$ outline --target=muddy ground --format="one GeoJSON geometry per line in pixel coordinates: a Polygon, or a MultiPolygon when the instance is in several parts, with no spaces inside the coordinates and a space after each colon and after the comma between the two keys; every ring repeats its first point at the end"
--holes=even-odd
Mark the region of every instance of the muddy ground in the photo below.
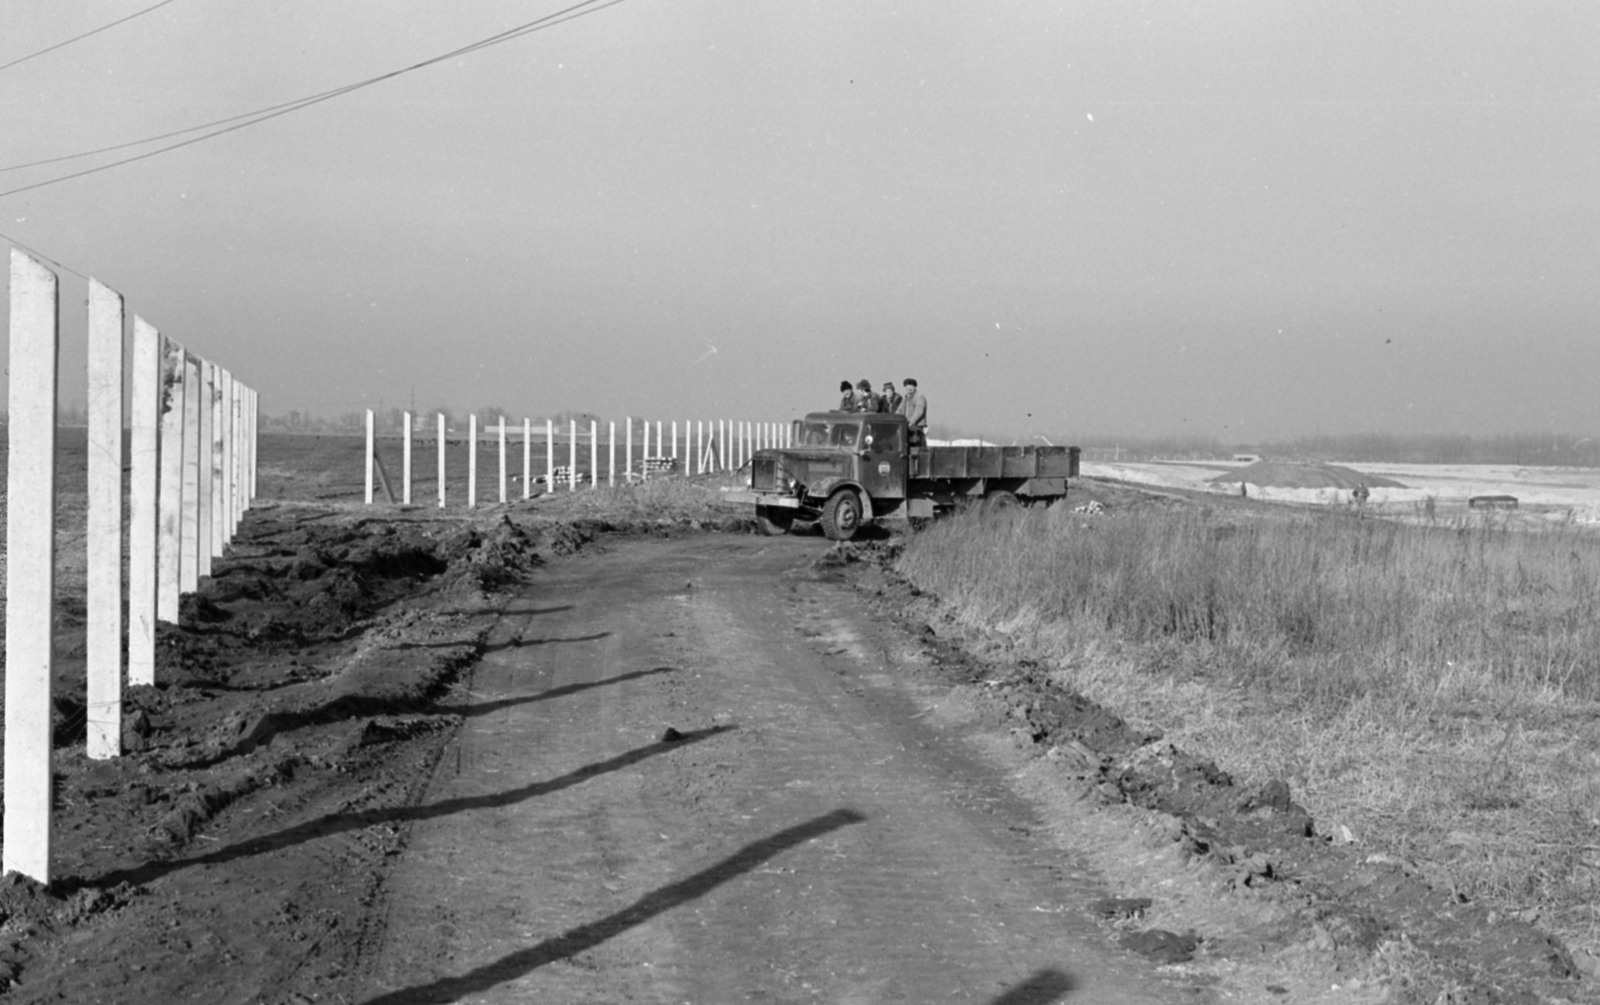
{"type": "MultiPolygon", "coordinates": [[[[624,547],[692,563],[698,547],[766,548],[736,520],[613,524],[550,519],[537,501],[471,517],[418,510],[378,518],[328,504],[260,504],[201,592],[186,602],[182,627],[162,628],[157,685],[128,693],[124,759],[93,763],[83,756],[81,605],[63,604],[63,656],[57,690],[56,882],[48,889],[14,876],[0,882],[0,986],[7,1001],[166,1002],[458,1001],[486,988],[416,980],[377,997],[394,967],[393,882],[440,801],[426,796],[443,774],[462,775],[463,727],[505,704],[474,689],[479,668],[525,641],[505,636],[508,604],[536,602],[543,579],[624,547]]],[[[941,616],[937,602],[892,573],[893,538],[831,548],[819,538],[787,538],[782,567],[815,602],[870,612],[870,630],[904,658],[853,656],[825,701],[855,716],[839,743],[877,735],[865,714],[894,705],[867,701],[874,666],[970,713],[959,725],[963,743],[1001,744],[1050,799],[1110,816],[1138,808],[1144,843],[1164,846],[1143,887],[1203,887],[1215,929],[1160,930],[1161,905],[1123,897],[1117,882],[1058,908],[1101,928],[1107,945],[1139,953],[1180,1000],[1314,1000],[1311,978],[1402,1000],[1472,1002],[1592,999],[1565,949],[1530,926],[1424,885],[1414,865],[1322,834],[1281,783],[1241,792],[1221,767],[1193,759],[1048,681],[1044,669],[1008,659],[992,639],[961,638],[941,616]]],[[[1047,967],[979,1001],[1076,1001],[1072,983],[1047,967]]],[[[716,722],[650,722],[638,757],[708,737],[716,722]]],[[[977,768],[962,789],[989,812],[1016,793],[976,793],[977,768]]],[[[771,991],[770,1000],[815,1000],[799,983],[771,991]]],[[[800,840],[852,822],[818,815],[800,840]]],[[[589,867],[563,881],[600,888],[606,878],[589,867]]],[[[1115,487],[1101,492],[1108,506],[1135,502],[1115,487]]],[[[845,649],[811,637],[826,657],[845,660],[845,649]]],[[[705,844],[721,825],[712,818],[697,821],[705,844]]],[[[1043,832],[1023,809],[1014,831],[1043,832]]],[[[883,987],[859,1000],[895,1000],[883,987]]]]}

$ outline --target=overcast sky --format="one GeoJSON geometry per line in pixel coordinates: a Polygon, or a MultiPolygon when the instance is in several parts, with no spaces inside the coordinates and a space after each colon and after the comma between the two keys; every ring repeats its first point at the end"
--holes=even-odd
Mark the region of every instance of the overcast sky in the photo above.
{"type": "MultiPolygon", "coordinates": [[[[839,380],[919,378],[936,423],[997,437],[1188,433],[1244,440],[1315,432],[1600,431],[1600,4],[1516,2],[897,3],[821,0],[626,0],[614,7],[191,147],[0,200],[0,231],[125,293],[130,309],[260,390],[263,410],[335,413],[382,404],[498,406],[535,416],[570,409],[665,419],[785,419],[836,402],[839,380]]],[[[174,0],[150,14],[0,72],[0,168],[180,129],[399,69],[561,9],[562,1],[174,0]]],[[[0,7],[0,64],[148,7],[153,0],[9,0],[0,7]]],[[[63,271],[63,368],[81,389],[83,279],[63,271]]],[[[0,174],[0,192],[108,161],[110,155],[0,174]]]]}

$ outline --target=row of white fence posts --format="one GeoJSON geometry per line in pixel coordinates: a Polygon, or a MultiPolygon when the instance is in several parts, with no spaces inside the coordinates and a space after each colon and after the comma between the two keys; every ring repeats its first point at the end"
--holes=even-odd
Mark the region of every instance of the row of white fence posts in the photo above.
{"type": "MultiPolygon", "coordinates": [[[[641,479],[649,478],[651,461],[680,461],[679,444],[684,445],[683,474],[697,476],[742,468],[757,449],[792,445],[792,425],[776,422],[684,421],[681,440],[678,421],[670,422],[670,442],[664,421],[654,421],[655,456],[651,456],[652,422],[642,421],[641,479]]],[[[375,473],[389,486],[376,450],[375,414],[370,408],[366,412],[365,504],[374,504],[375,473]]],[[[402,474],[401,503],[411,505],[412,496],[413,415],[407,411],[403,416],[402,474]]],[[[469,416],[467,507],[477,507],[479,426],[476,414],[469,416]]],[[[437,506],[446,507],[446,417],[441,413],[437,415],[437,506]]],[[[498,451],[498,502],[508,502],[507,425],[502,415],[496,428],[498,451]]],[[[566,488],[573,492],[581,479],[578,467],[580,432],[577,420],[569,420],[566,488]]],[[[522,420],[523,499],[531,497],[533,420],[522,420]]],[[[546,491],[554,491],[557,477],[555,423],[545,420],[546,491]]],[[[600,487],[598,421],[590,420],[587,435],[589,446],[589,478],[591,487],[600,487]]],[[[634,478],[634,430],[636,422],[631,416],[624,421],[624,481],[634,478]]],[[[617,424],[610,422],[608,433],[606,486],[616,485],[617,424]]]]}
{"type": "MultiPolygon", "coordinates": [[[[93,279],[89,280],[86,578],[87,755],[99,759],[120,756],[124,637],[123,524],[124,377],[130,378],[126,626],[127,678],[129,685],[154,684],[156,620],[177,623],[180,592],[193,592],[232,536],[255,493],[256,394],[226,371],[186,350],[134,316],[131,361],[124,352],[125,304],[121,295],[93,279]]],[[[6,502],[4,820],[0,840],[0,871],[21,873],[43,883],[50,882],[51,736],[56,530],[56,463],[60,324],[58,276],[33,258],[13,249],[10,264],[9,416],[6,502]]]]}

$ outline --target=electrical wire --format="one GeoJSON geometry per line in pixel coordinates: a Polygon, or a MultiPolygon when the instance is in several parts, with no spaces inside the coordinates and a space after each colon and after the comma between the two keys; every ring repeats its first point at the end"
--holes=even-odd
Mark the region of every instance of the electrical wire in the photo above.
{"type": "Polygon", "coordinates": [[[162,1],[107,24],[6,63],[0,66],[0,72],[76,42],[100,33],[174,2],[176,0],[160,0],[162,1]]]}
{"type": "Polygon", "coordinates": [[[582,17],[621,3],[626,0],[583,0],[577,3],[548,15],[408,66],[325,91],[193,127],[118,145],[0,170],[9,170],[72,159],[148,143],[206,129],[214,130],[203,135],[94,167],[0,192],[0,198],[82,177],[146,159],[261,123],[450,59],[465,55],[582,17]]]}

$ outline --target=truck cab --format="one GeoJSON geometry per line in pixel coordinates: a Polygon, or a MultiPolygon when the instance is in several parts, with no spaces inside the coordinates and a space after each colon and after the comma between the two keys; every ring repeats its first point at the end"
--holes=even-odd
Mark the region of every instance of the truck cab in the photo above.
{"type": "Polygon", "coordinates": [[[829,538],[848,540],[860,526],[888,515],[895,501],[906,500],[908,471],[907,424],[904,416],[879,413],[816,412],[795,423],[791,446],[758,450],[751,462],[750,493],[732,493],[729,500],[755,502],[758,522],[765,533],[782,534],[797,520],[817,520],[829,538]]]}

